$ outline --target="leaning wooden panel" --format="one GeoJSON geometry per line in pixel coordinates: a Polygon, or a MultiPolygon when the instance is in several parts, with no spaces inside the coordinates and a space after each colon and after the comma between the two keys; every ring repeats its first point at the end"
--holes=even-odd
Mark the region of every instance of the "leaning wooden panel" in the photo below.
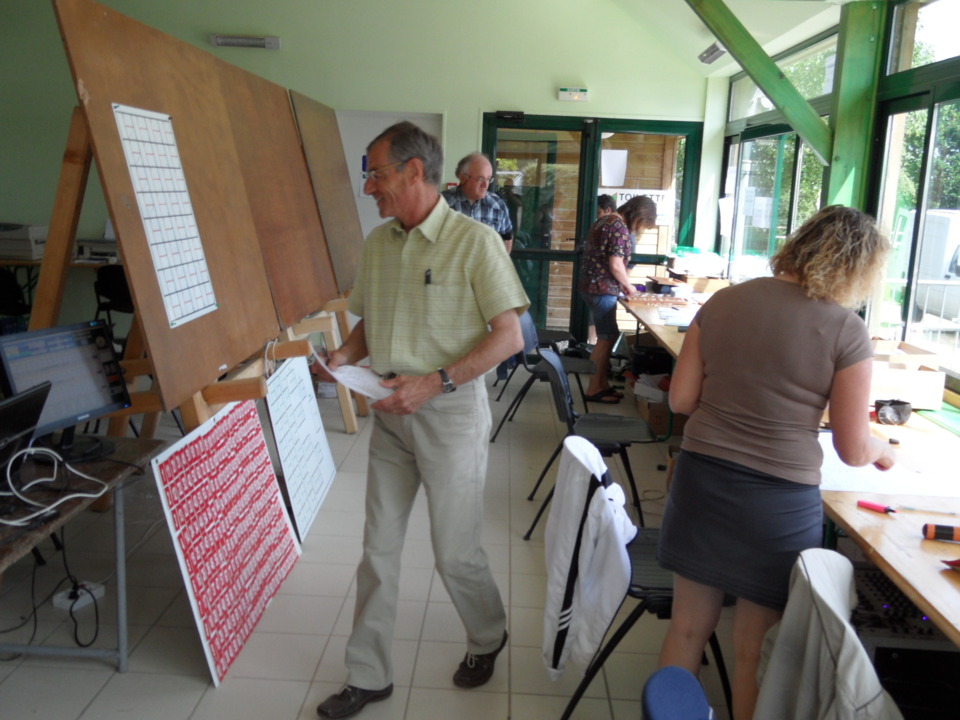
{"type": "Polygon", "coordinates": [[[330,300],[338,295],[337,285],[295,120],[286,89],[225,62],[219,61],[223,95],[225,99],[270,286],[282,328],[289,327],[322,308],[330,300]]]}
{"type": "Polygon", "coordinates": [[[213,56],[89,0],[54,0],[54,5],[81,105],[91,134],[93,151],[134,301],[165,409],[176,407],[261,348],[280,332],[232,134],[229,113],[221,93],[217,60],[213,56]],[[216,310],[172,327],[114,114],[113,104],[169,115],[216,301],[216,310]]]}
{"type": "Polygon", "coordinates": [[[363,235],[335,114],[333,109],[292,90],[290,93],[322,221],[339,290],[342,294],[352,289],[358,264],[362,255],[363,235]]]}

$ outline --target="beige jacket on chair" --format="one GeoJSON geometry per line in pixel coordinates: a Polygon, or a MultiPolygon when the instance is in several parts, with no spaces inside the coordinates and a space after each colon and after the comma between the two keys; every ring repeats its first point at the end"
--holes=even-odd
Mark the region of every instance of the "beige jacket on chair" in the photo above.
{"type": "Polygon", "coordinates": [[[792,571],[790,593],[782,620],[766,636],[760,670],[760,693],[753,720],[902,720],[902,715],[891,697],[881,686],[869,657],[850,622],[852,612],[857,603],[852,564],[847,558],[831,550],[812,549],[802,552],[792,571]]]}

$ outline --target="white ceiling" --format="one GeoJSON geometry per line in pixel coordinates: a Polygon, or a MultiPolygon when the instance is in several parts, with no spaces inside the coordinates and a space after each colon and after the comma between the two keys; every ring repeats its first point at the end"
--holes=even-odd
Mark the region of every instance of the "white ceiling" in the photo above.
{"type": "MultiPolygon", "coordinates": [[[[728,8],[766,51],[773,55],[801,42],[816,34],[839,24],[841,5],[848,0],[723,0],[728,8]]],[[[679,60],[697,68],[704,76],[728,76],[741,71],[739,65],[727,54],[709,66],[698,61],[698,55],[716,40],[685,0],[616,0],[624,12],[639,24],[657,27],[656,35],[665,38],[679,60]]]]}

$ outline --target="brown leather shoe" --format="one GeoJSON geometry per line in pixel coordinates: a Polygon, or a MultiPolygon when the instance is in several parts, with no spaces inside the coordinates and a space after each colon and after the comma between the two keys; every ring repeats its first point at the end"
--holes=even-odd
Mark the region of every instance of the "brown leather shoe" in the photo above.
{"type": "Polygon", "coordinates": [[[338,693],[330,696],[317,707],[318,716],[329,718],[348,718],[361,711],[367,703],[387,699],[392,693],[394,685],[390,684],[386,688],[379,690],[365,690],[348,684],[338,693]]]}
{"type": "Polygon", "coordinates": [[[507,642],[508,635],[505,630],[500,646],[494,651],[489,653],[476,655],[468,652],[453,676],[453,682],[457,687],[466,688],[473,688],[481,686],[489,681],[494,671],[496,658],[507,642]]]}

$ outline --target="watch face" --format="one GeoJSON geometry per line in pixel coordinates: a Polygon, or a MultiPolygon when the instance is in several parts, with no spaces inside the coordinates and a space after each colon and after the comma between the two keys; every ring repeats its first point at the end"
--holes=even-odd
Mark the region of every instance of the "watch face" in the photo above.
{"type": "Polygon", "coordinates": [[[456,387],[445,371],[446,370],[440,369],[437,371],[440,375],[442,382],[442,393],[446,394],[455,391],[456,387]]]}

